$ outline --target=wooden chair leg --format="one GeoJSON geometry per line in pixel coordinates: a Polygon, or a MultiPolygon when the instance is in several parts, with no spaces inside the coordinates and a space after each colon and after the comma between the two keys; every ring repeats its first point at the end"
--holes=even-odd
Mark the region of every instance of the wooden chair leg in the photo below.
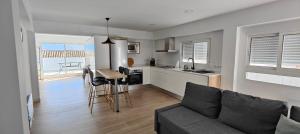
{"type": "Polygon", "coordinates": [[[128,85],[126,85],[126,92],[125,90],[126,94],[126,96],[128,103],[129,101],[130,106],[132,106],[132,103],[129,93],[128,85]]]}
{"type": "Polygon", "coordinates": [[[108,90],[107,93],[107,98],[109,106],[112,110],[113,107],[112,106],[113,101],[112,103],[113,100],[112,97],[112,90],[111,89],[112,87],[109,83],[107,90],[108,90]]]}

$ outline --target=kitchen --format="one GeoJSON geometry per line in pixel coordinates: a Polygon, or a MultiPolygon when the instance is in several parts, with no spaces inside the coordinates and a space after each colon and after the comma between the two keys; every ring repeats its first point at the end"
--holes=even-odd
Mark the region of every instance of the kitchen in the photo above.
{"type": "MultiPolygon", "coordinates": [[[[221,73],[222,51],[223,31],[221,30],[209,32],[193,35],[178,37],[174,37],[156,40],[138,39],[128,39],[128,53],[127,55],[129,64],[124,64],[123,66],[128,66],[131,71],[131,74],[136,74],[132,76],[134,82],[130,85],[141,84],[150,84],[161,88],[167,91],[176,97],[181,98],[184,94],[185,82],[192,82],[204,85],[208,85],[214,87],[221,87],[221,73]],[[203,62],[198,60],[187,59],[195,56],[187,54],[183,54],[193,50],[186,50],[185,46],[194,46],[190,44],[201,42],[207,42],[206,49],[202,49],[203,53],[199,55],[207,59],[203,62]],[[193,63],[194,61],[194,68],[192,71],[193,63]]],[[[109,67],[109,48],[104,45],[96,45],[96,68],[105,68],[109,67]]],[[[102,42],[107,38],[100,36],[95,36],[95,44],[102,42]]]]}

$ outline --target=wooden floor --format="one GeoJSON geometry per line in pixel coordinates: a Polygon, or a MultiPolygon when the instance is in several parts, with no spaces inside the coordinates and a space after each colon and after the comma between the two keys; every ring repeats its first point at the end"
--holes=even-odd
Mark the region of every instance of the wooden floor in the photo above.
{"type": "Polygon", "coordinates": [[[84,83],[80,77],[72,78],[58,80],[44,81],[41,90],[41,101],[39,104],[35,104],[35,120],[33,121],[32,134],[154,134],[154,110],[158,108],[173,104],[179,102],[178,100],[162,92],[158,88],[151,86],[135,86],[131,87],[130,94],[133,101],[133,107],[131,108],[126,105],[123,97],[120,98],[121,101],[120,106],[120,113],[116,113],[111,110],[107,104],[103,102],[103,99],[97,100],[104,103],[95,104],[93,116],[90,113],[87,102],[87,90],[84,85],[84,83]]]}

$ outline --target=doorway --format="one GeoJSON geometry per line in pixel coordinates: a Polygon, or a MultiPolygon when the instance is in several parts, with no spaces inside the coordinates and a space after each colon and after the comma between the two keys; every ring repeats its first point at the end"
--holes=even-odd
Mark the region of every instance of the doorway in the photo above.
{"type": "Polygon", "coordinates": [[[90,36],[82,36],[68,35],[46,34],[36,34],[36,43],[37,57],[38,69],[39,79],[42,80],[57,79],[82,76],[82,69],[88,66],[93,70],[95,70],[95,53],[94,38],[90,36]]]}

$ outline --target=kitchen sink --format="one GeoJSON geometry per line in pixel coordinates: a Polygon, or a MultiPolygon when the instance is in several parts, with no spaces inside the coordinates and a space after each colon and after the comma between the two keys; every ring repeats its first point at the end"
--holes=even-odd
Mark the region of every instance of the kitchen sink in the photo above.
{"type": "Polygon", "coordinates": [[[192,72],[199,73],[204,73],[202,74],[209,73],[214,73],[214,71],[208,70],[196,70],[192,72]]]}
{"type": "Polygon", "coordinates": [[[209,73],[214,73],[214,71],[202,69],[200,70],[182,70],[186,72],[191,72],[204,74],[209,73]]]}

